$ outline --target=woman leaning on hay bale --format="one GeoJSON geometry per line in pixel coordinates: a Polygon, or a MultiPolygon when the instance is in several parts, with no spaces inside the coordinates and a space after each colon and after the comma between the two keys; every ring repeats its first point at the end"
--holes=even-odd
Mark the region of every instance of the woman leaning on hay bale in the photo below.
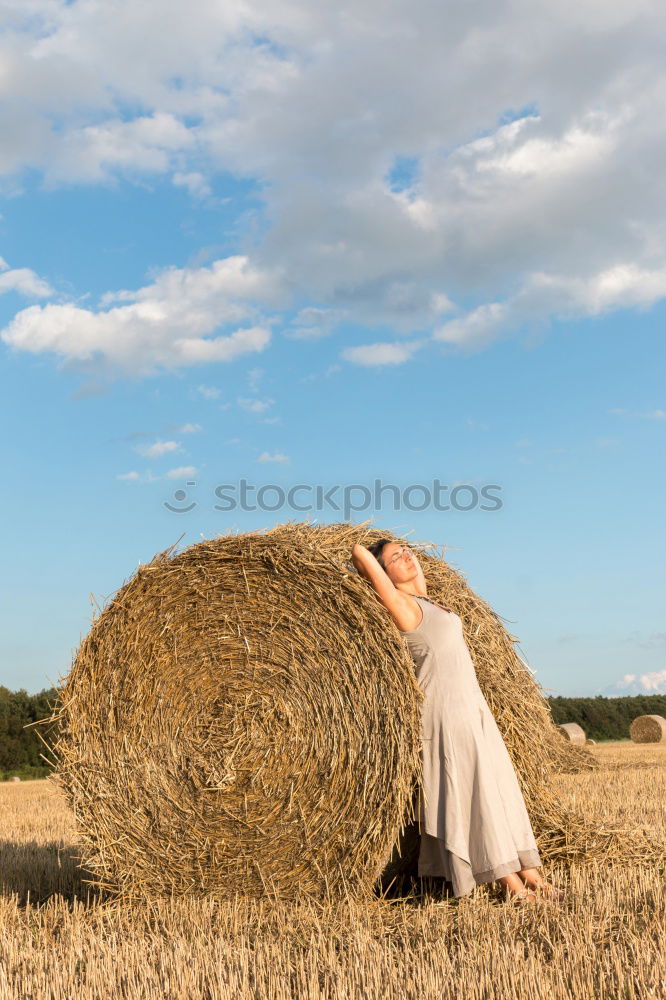
{"type": "Polygon", "coordinates": [[[423,761],[423,793],[420,812],[421,835],[418,876],[442,876],[452,883],[455,897],[468,895],[478,884],[499,881],[512,901],[523,903],[539,899],[562,900],[565,893],[544,880],[536,868],[542,864],[515,771],[500,732],[479,685],[458,614],[427,597],[425,579],[415,552],[388,539],[380,539],[368,547],[355,543],[351,557],[357,571],[369,581],[406,640],[416,668],[417,681],[424,694],[421,710],[423,761]]]}

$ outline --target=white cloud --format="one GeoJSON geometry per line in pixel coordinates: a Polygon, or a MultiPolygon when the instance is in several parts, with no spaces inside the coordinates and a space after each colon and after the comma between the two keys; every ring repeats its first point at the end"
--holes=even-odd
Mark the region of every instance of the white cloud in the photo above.
{"type": "Polygon", "coordinates": [[[256,367],[249,370],[247,374],[248,383],[252,392],[256,392],[258,390],[259,384],[265,373],[263,368],[256,367]]]}
{"type": "Polygon", "coordinates": [[[257,461],[262,463],[271,462],[284,463],[289,461],[288,456],[278,452],[271,454],[265,451],[259,457],[257,461]]]}
{"type": "Polygon", "coordinates": [[[256,413],[262,413],[275,402],[273,399],[265,399],[265,400],[241,397],[237,398],[238,406],[249,412],[256,413]]]}
{"type": "Polygon", "coordinates": [[[613,408],[609,412],[616,415],[630,416],[653,420],[661,420],[666,419],[666,410],[660,409],[659,408],[645,412],[632,412],[626,409],[620,408],[613,408]]]}
{"type": "Polygon", "coordinates": [[[4,259],[0,256],[0,295],[14,291],[28,298],[46,298],[54,294],[53,290],[47,282],[30,269],[26,268],[11,268],[4,259]]]}
{"type": "Polygon", "coordinates": [[[203,428],[200,424],[196,423],[187,423],[182,425],[177,428],[177,432],[183,434],[188,434],[197,433],[201,432],[203,428]]]}
{"type": "Polygon", "coordinates": [[[208,198],[211,194],[211,189],[209,184],[204,175],[196,171],[186,173],[176,172],[174,173],[172,178],[174,185],[186,188],[192,197],[199,199],[208,198]]]}
{"type": "Polygon", "coordinates": [[[179,444],[174,441],[171,440],[167,441],[157,441],[150,445],[138,445],[135,449],[139,454],[149,458],[158,458],[166,454],[179,450],[179,444]]]}
{"type": "Polygon", "coordinates": [[[131,471],[127,473],[117,475],[116,480],[131,482],[152,483],[158,481],[161,477],[155,475],[149,470],[141,474],[136,471],[131,471]]]}
{"type": "Polygon", "coordinates": [[[198,269],[170,269],[161,273],[153,283],[134,292],[120,291],[105,295],[100,310],[85,309],[71,304],[32,306],[19,312],[1,334],[3,341],[13,348],[34,353],[51,352],[64,359],[65,364],[84,370],[98,367],[126,373],[147,375],[203,363],[229,361],[246,354],[264,351],[271,339],[268,321],[261,321],[257,300],[274,298],[279,287],[273,275],[256,270],[245,257],[229,257],[198,269]],[[213,337],[207,336],[219,327],[239,326],[233,332],[213,337]]]}
{"type": "Polygon", "coordinates": [[[410,359],[412,355],[422,344],[414,341],[410,342],[378,343],[346,348],[341,353],[341,357],[346,360],[358,365],[370,367],[401,364],[410,359]]]}
{"type": "MultiPolygon", "coordinates": [[[[258,181],[265,212],[245,271],[258,281],[225,289],[215,268],[177,270],[136,293],[112,292],[97,311],[59,304],[20,312],[2,336],[19,350],[53,351],[67,363],[144,374],[265,350],[271,331],[262,309],[287,306],[268,294],[269,275],[280,274],[280,290],[310,304],[285,331],[288,338],[307,341],[330,334],[340,318],[405,335],[431,334],[449,350],[477,350],[528,325],[546,324],[553,317],[592,316],[620,308],[647,308],[666,295],[666,244],[663,227],[664,172],[645,166],[663,161],[666,150],[666,76],[663,59],[666,8],[654,0],[552,4],[552,0],[487,0],[454,8],[424,0],[344,0],[334,5],[295,0],[226,4],[200,0],[195,19],[184,5],[149,0],[66,4],[35,0],[26,5],[12,0],[4,9],[6,31],[0,43],[3,91],[0,173],[11,178],[32,167],[54,184],[164,175],[196,198],[207,197],[212,175],[224,172],[258,181]],[[227,337],[209,337],[221,324],[234,329],[227,337]],[[396,184],[395,173],[406,159],[413,165],[396,184]]],[[[352,363],[400,363],[408,358],[395,343],[349,349],[352,363]]]]}
{"type": "Polygon", "coordinates": [[[166,474],[166,478],[171,479],[189,479],[196,475],[196,467],[192,466],[182,466],[169,470],[166,474]]]}
{"type": "Polygon", "coordinates": [[[197,388],[197,392],[205,399],[209,400],[218,399],[221,394],[221,390],[219,388],[205,385],[199,385],[197,388]]]}
{"type": "Polygon", "coordinates": [[[506,300],[481,305],[462,316],[448,321],[434,331],[433,340],[453,344],[464,350],[479,350],[502,336],[545,321],[551,318],[564,319],[598,315],[622,307],[647,308],[666,295],[666,266],[658,270],[647,270],[628,263],[616,265],[604,271],[583,277],[549,274],[541,272],[531,274],[517,293],[506,300]]]}
{"type": "Polygon", "coordinates": [[[615,684],[606,689],[604,693],[611,696],[615,694],[618,696],[644,694],[666,694],[666,669],[657,671],[640,674],[626,674],[615,684]]]}

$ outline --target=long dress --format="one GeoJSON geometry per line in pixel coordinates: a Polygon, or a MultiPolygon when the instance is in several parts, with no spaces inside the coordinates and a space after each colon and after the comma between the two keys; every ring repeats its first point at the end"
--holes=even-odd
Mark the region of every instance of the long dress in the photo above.
{"type": "Polygon", "coordinates": [[[403,633],[415,664],[417,681],[424,695],[421,710],[423,775],[419,812],[421,836],[418,863],[418,876],[442,876],[452,884],[455,897],[468,895],[478,884],[493,881],[506,874],[541,865],[538,849],[514,767],[493,715],[480,688],[459,615],[420,595],[414,595],[424,613],[418,627],[403,633]]]}

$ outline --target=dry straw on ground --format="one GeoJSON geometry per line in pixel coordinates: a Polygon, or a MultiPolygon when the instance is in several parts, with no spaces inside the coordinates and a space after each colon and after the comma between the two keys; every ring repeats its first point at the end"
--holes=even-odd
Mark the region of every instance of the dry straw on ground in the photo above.
{"type": "MultiPolygon", "coordinates": [[[[369,544],[388,533],[362,525],[289,524],[266,531],[228,535],[191,546],[176,555],[170,548],[139,568],[91,625],[60,693],[60,736],[54,747],[61,781],[81,829],[84,862],[100,884],[130,894],[208,892],[293,897],[296,893],[369,895],[379,880],[413,869],[418,843],[415,794],[420,774],[420,693],[405,642],[367,582],[350,567],[353,542],[369,544]]],[[[544,859],[663,857],[663,846],[639,833],[594,825],[562,806],[550,783],[551,775],[595,768],[590,752],[565,743],[552,721],[547,703],[499,618],[432,545],[412,543],[422,563],[430,595],[460,613],[481,686],[512,756],[544,859]]]]}
{"type": "Polygon", "coordinates": [[[584,746],[586,743],[586,736],[582,727],[576,723],[566,723],[559,725],[558,728],[569,742],[577,746],[584,746]]]}
{"type": "Polygon", "coordinates": [[[630,736],[633,742],[638,743],[662,743],[666,742],[666,719],[658,715],[643,715],[633,720],[630,727],[630,736]]]}

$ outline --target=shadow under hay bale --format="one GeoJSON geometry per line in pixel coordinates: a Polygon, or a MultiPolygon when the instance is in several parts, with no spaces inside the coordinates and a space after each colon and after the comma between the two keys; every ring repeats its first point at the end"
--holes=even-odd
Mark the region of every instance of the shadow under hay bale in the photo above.
{"type": "Polygon", "coordinates": [[[576,723],[566,723],[564,724],[560,724],[558,727],[564,737],[572,744],[576,746],[586,746],[586,734],[580,725],[576,723]]]}
{"type": "MultiPolygon", "coordinates": [[[[211,892],[293,897],[297,894],[349,893],[368,896],[381,881],[415,870],[419,842],[415,806],[420,778],[420,692],[406,643],[369,585],[350,568],[351,546],[394,535],[361,525],[287,524],[266,531],[230,535],[199,543],[174,556],[173,546],[136,571],[91,625],[60,692],[60,732],[54,748],[59,777],[80,825],[85,864],[102,886],[128,894],[211,892]]],[[[465,578],[428,545],[410,542],[422,563],[430,594],[460,614],[481,687],[505,740],[520,781],[543,858],[644,857],[661,849],[643,839],[591,825],[561,806],[548,785],[551,773],[596,768],[589,751],[565,743],[554,724],[546,701],[495,612],[467,586],[465,578]]]]}
{"type": "Polygon", "coordinates": [[[666,743],[666,719],[658,715],[643,715],[634,719],[630,726],[630,737],[634,743],[666,743]]]}

